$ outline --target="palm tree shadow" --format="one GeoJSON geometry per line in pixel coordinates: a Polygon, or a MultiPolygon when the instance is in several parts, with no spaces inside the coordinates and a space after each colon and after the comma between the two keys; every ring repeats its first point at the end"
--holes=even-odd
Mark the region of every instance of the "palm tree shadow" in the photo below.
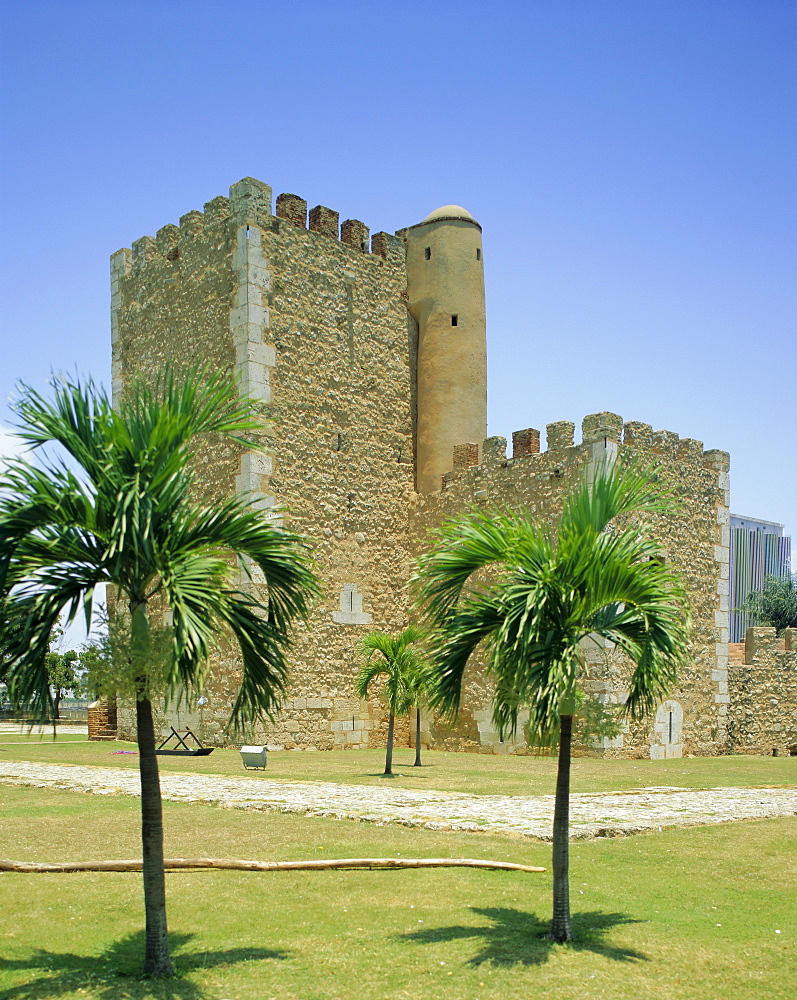
{"type": "MultiPolygon", "coordinates": [[[[540,965],[548,960],[553,948],[560,947],[547,938],[550,921],[520,910],[502,907],[471,907],[471,911],[489,919],[491,923],[479,926],[456,925],[418,930],[399,936],[405,940],[420,944],[442,943],[470,938],[482,940],[480,950],[466,963],[473,966],[488,964],[495,966],[540,965]]],[[[594,911],[573,915],[573,926],[575,940],[567,946],[577,951],[590,951],[616,961],[628,962],[649,960],[647,956],[633,949],[615,946],[604,940],[606,933],[615,927],[640,922],[625,914],[594,911]]]]}
{"type": "Polygon", "coordinates": [[[0,1000],[44,1000],[73,992],[80,988],[90,989],[91,995],[101,1000],[118,1000],[120,992],[134,1000],[156,997],[160,1000],[205,1000],[209,995],[200,986],[184,977],[194,970],[234,965],[240,962],[272,959],[283,960],[289,957],[289,951],[264,948],[237,948],[214,951],[182,951],[195,935],[173,933],[169,936],[176,974],[174,978],[157,980],[144,978],[141,971],[144,956],[145,934],[142,930],[114,942],[98,957],[38,949],[25,959],[7,960],[0,958],[0,972],[12,973],[25,970],[26,982],[0,991],[0,1000]]]}

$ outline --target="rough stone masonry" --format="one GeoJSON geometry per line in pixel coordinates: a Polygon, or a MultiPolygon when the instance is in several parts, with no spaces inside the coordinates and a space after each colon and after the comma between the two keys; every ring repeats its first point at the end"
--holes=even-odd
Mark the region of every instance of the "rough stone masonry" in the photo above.
{"type": "MultiPolygon", "coordinates": [[[[279,717],[245,736],[274,747],[320,749],[383,745],[387,718],[377,701],[362,702],[354,694],[357,643],[369,628],[394,632],[409,624],[411,612],[406,586],[412,562],[436,524],[471,505],[524,506],[544,518],[555,518],[567,490],[590,464],[628,451],[654,462],[683,505],[677,517],[658,516],[650,524],[687,586],[693,618],[690,667],[654,716],[599,747],[605,754],[662,757],[725,752],[729,745],[728,720],[740,698],[757,714],[749,678],[734,691],[728,670],[729,456],[697,441],[607,412],[584,417],[579,441],[569,420],[548,424],[545,451],[536,428],[516,431],[510,456],[504,440],[486,435],[486,330],[481,226],[460,206],[446,206],[396,234],[376,233],[322,205],[310,209],[298,195],[281,194],[273,210],[271,188],[248,177],[211,202],[112,256],[113,392],[117,402],[134,377],[154,379],[168,361],[177,371],[204,362],[235,372],[240,388],[262,406],[261,452],[208,444],[202,453],[200,482],[204,501],[246,491],[259,509],[279,508],[281,517],[312,540],[326,595],[295,639],[289,697],[279,717]]],[[[490,685],[476,662],[467,677],[463,710],[455,729],[425,716],[424,739],[432,747],[491,752],[525,752],[522,732],[503,744],[491,724],[490,685]]],[[[211,744],[230,742],[225,730],[240,665],[232,651],[218,655],[202,702],[172,718],[211,744]]],[[[589,649],[592,694],[609,703],[623,703],[630,666],[614,649],[589,649]]],[[[744,747],[762,752],[772,745],[771,721],[759,728],[745,724],[744,747]]],[[[132,712],[120,706],[120,730],[131,732],[132,712]]],[[[397,738],[409,737],[407,719],[397,738]]]]}

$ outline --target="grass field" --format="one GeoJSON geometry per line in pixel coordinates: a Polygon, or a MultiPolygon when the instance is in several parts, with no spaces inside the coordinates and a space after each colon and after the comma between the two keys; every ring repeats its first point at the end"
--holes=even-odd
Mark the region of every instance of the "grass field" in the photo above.
{"type": "MultiPolygon", "coordinates": [[[[526,757],[452,753],[424,751],[422,768],[413,768],[414,751],[398,748],[395,753],[393,778],[384,778],[384,750],[361,750],[326,752],[303,752],[285,751],[269,753],[266,771],[244,771],[237,750],[216,750],[206,758],[160,757],[161,770],[257,776],[273,779],[330,781],[350,784],[383,785],[386,781],[398,787],[484,794],[550,794],[554,793],[556,762],[552,757],[526,757]]],[[[785,786],[797,784],[797,757],[727,756],[714,758],[700,757],[664,761],[575,758],[572,767],[572,791],[577,792],[600,792],[663,785],[693,788],[785,786]]],[[[136,753],[120,754],[114,751],[135,749],[135,744],[119,742],[81,742],[75,736],[63,736],[54,742],[51,736],[16,736],[0,733],[0,760],[25,760],[118,767],[138,767],[136,753]]]]}
{"type": "MultiPolygon", "coordinates": [[[[138,979],[143,948],[140,874],[2,875],[0,882],[0,1000],[171,998],[178,1000],[372,1000],[415,998],[470,1000],[581,998],[703,1000],[792,1000],[796,962],[797,819],[742,823],[572,844],[571,877],[576,945],[552,946],[544,938],[550,912],[551,876],[467,870],[301,873],[190,872],[167,876],[170,927],[178,978],[162,984],[138,979]]],[[[165,803],[166,854],[280,859],[359,856],[473,856],[548,865],[547,845],[484,834],[458,834],[165,803]]],[[[0,825],[0,856],[32,860],[100,859],[140,856],[137,801],[3,786],[0,825]]]]}

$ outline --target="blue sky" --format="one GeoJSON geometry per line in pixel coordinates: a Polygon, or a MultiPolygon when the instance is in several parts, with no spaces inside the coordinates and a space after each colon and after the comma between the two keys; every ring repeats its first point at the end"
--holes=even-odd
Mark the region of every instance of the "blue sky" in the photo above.
{"type": "Polygon", "coordinates": [[[488,311],[489,433],[510,436],[512,431],[607,409],[731,452],[733,512],[782,522],[797,537],[796,177],[797,3],[690,0],[459,2],[158,2],[5,1],[2,12],[2,203],[0,429],[13,422],[6,403],[19,378],[42,388],[51,370],[79,370],[107,383],[110,369],[108,256],[198,207],[247,174],[365,222],[373,232],[409,226],[443,203],[461,203],[483,224],[488,311]]]}

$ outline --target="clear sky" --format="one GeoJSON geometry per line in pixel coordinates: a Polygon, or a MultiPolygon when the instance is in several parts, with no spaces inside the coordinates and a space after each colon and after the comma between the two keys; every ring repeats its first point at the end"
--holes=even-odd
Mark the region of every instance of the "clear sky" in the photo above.
{"type": "Polygon", "coordinates": [[[0,355],[0,445],[12,419],[6,402],[19,378],[42,388],[51,370],[79,370],[108,384],[110,365],[108,256],[251,176],[367,223],[373,232],[411,226],[441,204],[462,204],[483,224],[488,315],[489,433],[511,436],[512,430],[609,410],[731,452],[733,512],[781,522],[797,537],[796,185],[797,5],[793,0],[595,0],[322,2],[5,0],[2,11],[2,351],[0,355]]]}

